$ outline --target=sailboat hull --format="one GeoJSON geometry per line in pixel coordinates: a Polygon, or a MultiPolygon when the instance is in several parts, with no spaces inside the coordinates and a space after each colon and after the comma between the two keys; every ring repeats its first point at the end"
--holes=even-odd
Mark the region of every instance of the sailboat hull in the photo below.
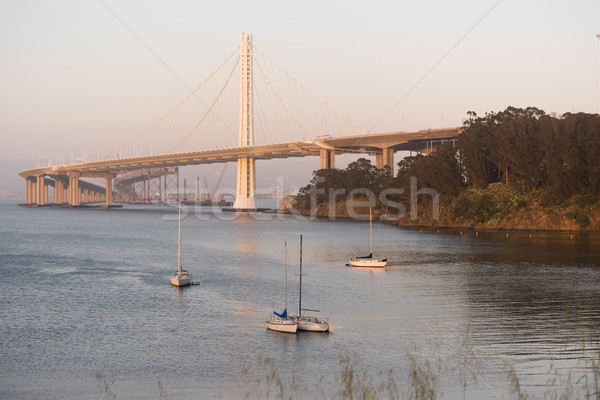
{"type": "Polygon", "coordinates": [[[327,322],[323,320],[320,320],[315,317],[305,316],[300,317],[294,317],[298,322],[298,331],[322,332],[326,332],[329,330],[329,326],[327,322]]]}
{"type": "Polygon", "coordinates": [[[185,278],[183,278],[171,277],[171,285],[179,287],[192,285],[191,284],[191,279],[185,278]]]}
{"type": "Polygon", "coordinates": [[[176,286],[178,287],[191,285],[192,281],[192,278],[190,274],[185,271],[181,272],[183,273],[178,273],[171,275],[170,279],[171,285],[176,286]]]}
{"type": "Polygon", "coordinates": [[[315,323],[299,323],[298,326],[298,330],[302,331],[321,332],[326,332],[330,329],[327,323],[323,324],[315,323]]]}
{"type": "Polygon", "coordinates": [[[371,259],[352,259],[354,260],[348,260],[351,267],[375,268],[384,268],[388,262],[386,261],[371,259]]]}
{"type": "Polygon", "coordinates": [[[290,319],[275,319],[273,320],[267,320],[266,325],[267,329],[280,332],[291,333],[296,333],[298,327],[298,322],[290,319]]]}
{"type": "Polygon", "coordinates": [[[357,257],[350,259],[347,265],[352,267],[371,268],[384,268],[387,263],[387,259],[378,260],[372,258],[373,254],[373,243],[372,222],[372,218],[371,207],[369,210],[369,216],[370,238],[370,252],[369,256],[363,258],[357,257]]]}

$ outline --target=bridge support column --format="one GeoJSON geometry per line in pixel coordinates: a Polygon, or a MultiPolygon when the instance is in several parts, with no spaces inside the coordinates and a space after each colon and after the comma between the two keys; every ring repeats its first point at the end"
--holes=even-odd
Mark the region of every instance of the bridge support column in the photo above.
{"type": "Polygon", "coordinates": [[[105,197],[106,201],[106,207],[110,207],[112,204],[112,181],[116,176],[117,175],[112,173],[108,173],[104,175],[106,182],[106,193],[105,197]]]}
{"type": "Polygon", "coordinates": [[[36,199],[35,192],[36,188],[35,187],[35,177],[27,177],[25,180],[25,204],[31,204],[35,203],[35,197],[36,199]]]}
{"type": "Polygon", "coordinates": [[[37,178],[36,191],[36,201],[37,205],[42,205],[46,204],[45,201],[45,192],[46,194],[45,180],[44,176],[38,176],[37,178]]]}
{"type": "Polygon", "coordinates": [[[25,204],[31,204],[31,190],[29,178],[25,178],[25,204]]]}
{"type": "Polygon", "coordinates": [[[37,178],[32,176],[29,180],[30,190],[30,204],[35,204],[37,200],[37,178]]]}
{"type": "MultiPolygon", "coordinates": [[[[239,137],[238,143],[240,147],[246,147],[253,146],[253,80],[252,61],[253,57],[252,44],[252,36],[244,33],[241,37],[240,54],[240,103],[239,126],[239,137]]],[[[255,180],[254,158],[247,156],[238,158],[236,198],[233,208],[245,211],[256,209],[254,198],[255,180]]]]}
{"type": "Polygon", "coordinates": [[[29,195],[30,197],[29,190],[29,183],[27,178],[25,178],[25,195],[24,204],[30,204],[29,201],[29,195]]]}
{"type": "Polygon", "coordinates": [[[68,191],[69,181],[68,176],[63,176],[61,177],[62,185],[62,190],[60,200],[61,204],[69,203],[68,202],[68,191]]]}
{"type": "Polygon", "coordinates": [[[381,169],[388,165],[391,170],[393,174],[394,162],[394,150],[391,146],[387,148],[383,148],[381,153],[376,154],[376,168],[381,169]]]}
{"type": "Polygon", "coordinates": [[[42,193],[41,184],[43,178],[38,176],[37,178],[36,176],[35,189],[35,194],[34,203],[38,205],[39,205],[43,204],[41,203],[43,199],[42,193]]]}
{"type": "Polygon", "coordinates": [[[57,177],[55,180],[55,184],[53,194],[53,203],[56,205],[62,204],[62,196],[64,192],[64,184],[61,179],[57,177]]]}
{"type": "Polygon", "coordinates": [[[321,149],[320,152],[320,169],[334,169],[335,167],[335,150],[321,149]]]}
{"type": "Polygon", "coordinates": [[[68,204],[69,202],[70,184],[68,177],[67,178],[63,183],[64,190],[63,195],[63,204],[68,204]]]}
{"type": "Polygon", "coordinates": [[[383,149],[383,155],[382,153],[383,158],[384,166],[388,166],[393,172],[394,164],[394,150],[392,147],[388,147],[383,149]]]}
{"type": "Polygon", "coordinates": [[[242,157],[237,160],[238,166],[236,192],[236,199],[233,206],[234,209],[239,209],[243,210],[256,209],[254,198],[255,178],[254,159],[250,157],[242,157]]]}
{"type": "Polygon", "coordinates": [[[79,186],[79,177],[82,175],[78,172],[74,171],[68,173],[69,179],[69,201],[68,201],[71,206],[79,206],[80,204],[81,198],[80,194],[81,190],[79,186]]]}
{"type": "Polygon", "coordinates": [[[30,204],[35,204],[37,200],[37,178],[32,176],[29,180],[30,190],[30,204]]]}

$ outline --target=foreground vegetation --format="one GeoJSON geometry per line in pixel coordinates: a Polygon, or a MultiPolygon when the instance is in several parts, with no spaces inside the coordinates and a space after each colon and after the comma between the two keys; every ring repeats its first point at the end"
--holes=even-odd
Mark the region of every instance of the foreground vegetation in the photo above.
{"type": "MultiPolygon", "coordinates": [[[[438,355],[431,360],[418,357],[411,354],[407,355],[409,363],[408,375],[399,382],[393,370],[374,373],[362,367],[358,355],[344,351],[340,352],[339,365],[339,373],[334,382],[326,382],[322,377],[307,385],[298,385],[294,372],[284,374],[271,358],[257,357],[261,369],[253,369],[250,377],[249,368],[243,367],[240,377],[245,394],[240,398],[249,399],[268,399],[272,398],[284,400],[301,399],[321,399],[362,400],[387,399],[426,400],[443,399],[445,395],[442,385],[442,372],[453,377],[456,387],[450,397],[455,399],[459,396],[464,399],[472,397],[526,399],[559,399],[563,400],[578,399],[600,399],[600,347],[597,340],[587,340],[581,343],[576,350],[572,350],[579,360],[578,365],[567,373],[552,365],[547,373],[548,379],[544,388],[537,387],[536,393],[529,393],[522,385],[520,379],[513,366],[506,365],[506,384],[501,387],[478,381],[477,358],[466,341],[447,361],[438,355]]],[[[117,393],[112,389],[115,385],[100,374],[96,374],[98,388],[102,394],[100,399],[109,400],[117,400],[117,393]]],[[[168,394],[163,383],[159,380],[155,398],[168,399],[168,394]]],[[[213,398],[223,398],[221,394],[216,394],[213,398]]],[[[245,364],[244,360],[239,360],[241,365],[245,364]]]]}
{"type": "Polygon", "coordinates": [[[397,220],[399,224],[412,224],[449,227],[500,229],[587,230],[600,230],[600,116],[596,114],[567,114],[557,117],[532,107],[521,109],[510,107],[503,112],[489,113],[481,118],[471,112],[456,143],[444,143],[432,154],[406,157],[398,163],[398,174],[394,177],[388,169],[378,170],[369,160],[360,159],[346,168],[314,171],[312,182],[300,190],[296,205],[298,212],[306,214],[341,217],[352,216],[347,210],[356,206],[365,209],[372,206],[380,216],[397,220]],[[434,211],[439,202],[439,218],[434,211]]]}

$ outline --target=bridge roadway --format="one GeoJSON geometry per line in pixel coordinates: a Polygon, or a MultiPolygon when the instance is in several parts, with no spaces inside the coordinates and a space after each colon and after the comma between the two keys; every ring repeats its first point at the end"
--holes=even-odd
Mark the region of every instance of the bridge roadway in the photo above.
{"type": "Polygon", "coordinates": [[[54,204],[66,203],[72,206],[79,206],[84,195],[83,201],[106,201],[107,206],[112,205],[112,179],[119,173],[143,168],[164,167],[230,162],[236,161],[241,157],[251,157],[257,160],[311,156],[320,156],[320,168],[335,168],[335,153],[359,153],[375,155],[377,168],[394,165],[394,152],[404,150],[431,151],[434,143],[456,139],[462,128],[448,128],[442,129],[358,135],[339,137],[321,136],[316,139],[296,142],[179,153],[112,159],[43,167],[25,170],[19,174],[26,181],[25,204],[43,205],[48,203],[47,193],[48,179],[41,179],[46,176],[55,180],[54,204]],[[103,193],[92,191],[89,200],[81,190],[79,177],[106,178],[106,189],[103,193]]]}

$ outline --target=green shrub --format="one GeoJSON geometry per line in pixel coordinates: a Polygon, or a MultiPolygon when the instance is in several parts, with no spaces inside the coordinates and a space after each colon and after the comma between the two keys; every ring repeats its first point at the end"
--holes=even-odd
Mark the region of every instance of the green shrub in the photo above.
{"type": "Polygon", "coordinates": [[[581,208],[586,207],[584,206],[590,205],[595,203],[597,199],[593,195],[589,194],[582,194],[575,197],[573,203],[577,206],[581,208]]]}
{"type": "Polygon", "coordinates": [[[590,220],[588,216],[583,216],[585,215],[578,214],[575,220],[578,225],[582,228],[589,226],[590,222],[590,220]]]}
{"type": "Polygon", "coordinates": [[[588,216],[583,215],[575,211],[570,211],[565,214],[566,218],[572,219],[578,224],[580,228],[584,228],[588,226],[590,224],[590,220],[588,216]]]}

